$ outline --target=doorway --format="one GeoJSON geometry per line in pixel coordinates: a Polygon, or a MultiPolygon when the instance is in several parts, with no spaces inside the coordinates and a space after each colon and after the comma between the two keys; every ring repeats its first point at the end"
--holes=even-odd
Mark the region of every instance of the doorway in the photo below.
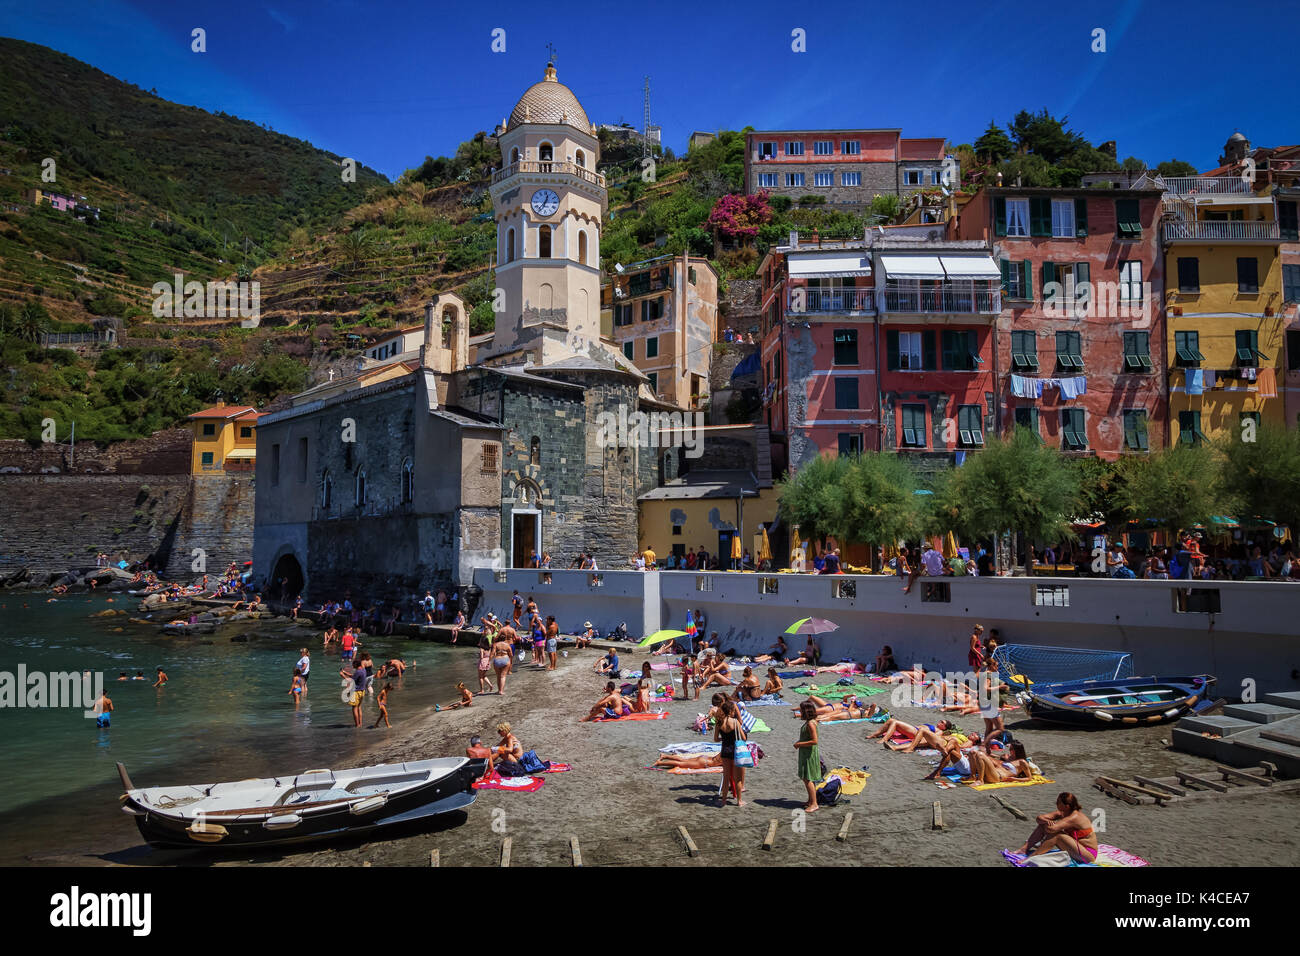
{"type": "Polygon", "coordinates": [[[540,556],[541,536],[541,511],[536,509],[514,509],[512,513],[512,530],[511,543],[512,568],[527,568],[534,551],[540,556]]]}

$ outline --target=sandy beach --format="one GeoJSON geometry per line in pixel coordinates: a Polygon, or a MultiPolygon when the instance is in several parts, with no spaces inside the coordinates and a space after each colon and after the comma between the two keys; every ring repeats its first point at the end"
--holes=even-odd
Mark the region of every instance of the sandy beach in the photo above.
{"type": "MultiPolygon", "coordinates": [[[[1146,859],[1153,866],[1293,866],[1300,862],[1300,834],[1292,824],[1300,805],[1300,793],[1264,793],[1216,798],[1166,806],[1129,806],[1092,788],[1094,776],[1158,776],[1178,770],[1209,770],[1210,762],[1166,749],[1169,727],[1085,731],[1032,726],[1019,711],[1006,713],[1006,722],[1054,784],[979,792],[964,786],[944,791],[922,778],[933,769],[929,757],[895,753],[866,738],[874,724],[821,724],[821,753],[828,767],[870,768],[864,792],[802,818],[803,789],[796,778],[794,747],[800,723],[785,706],[755,708],[772,732],[751,734],[767,755],[746,777],[746,807],[716,805],[719,774],[679,775],[645,769],[668,743],[705,739],[688,728],[693,717],[707,708],[707,698],[663,705],[672,715],[663,721],[579,723],[604,682],[592,669],[598,650],[570,651],[553,673],[518,664],[504,696],[480,696],[469,709],[426,714],[390,731],[362,731],[376,740],[367,758],[391,761],[461,753],[472,732],[494,743],[496,723],[507,719],[526,749],[535,748],[542,758],[573,764],[572,772],[549,775],[542,789],[531,794],[483,790],[467,816],[451,815],[443,824],[389,840],[248,855],[206,857],[186,852],[125,852],[117,859],[147,865],[211,862],[216,865],[374,866],[427,866],[435,848],[442,866],[498,866],[504,837],[511,838],[511,866],[570,866],[570,837],[577,836],[584,865],[737,865],[1006,866],[998,850],[1023,843],[1035,815],[1050,809],[1059,790],[1076,792],[1087,812],[1103,808],[1100,839],[1146,859]],[[676,832],[685,825],[700,852],[691,858],[676,832]],[[761,850],[770,819],[779,821],[773,849],[761,850]],[[933,803],[941,801],[944,830],[932,830],[933,803]],[[846,841],[835,840],[848,811],[854,814],[846,841]],[[1017,820],[994,796],[1026,813],[1029,823],[1017,820]]],[[[904,707],[895,712],[911,722],[933,720],[935,711],[904,707]]],[[[957,718],[965,730],[980,729],[978,717],[957,718]]],[[[640,665],[641,656],[624,653],[625,665],[640,665]]]]}

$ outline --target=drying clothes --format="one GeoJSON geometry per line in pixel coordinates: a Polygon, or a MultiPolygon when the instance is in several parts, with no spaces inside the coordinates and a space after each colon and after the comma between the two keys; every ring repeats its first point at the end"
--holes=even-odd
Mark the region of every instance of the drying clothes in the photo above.
{"type": "Polygon", "coordinates": [[[1254,367],[1245,367],[1240,369],[1241,378],[1248,381],[1255,381],[1257,377],[1257,369],[1254,367]]]}
{"type": "Polygon", "coordinates": [[[1257,378],[1258,394],[1260,398],[1275,398],[1278,396],[1275,370],[1269,366],[1258,370],[1257,378]]]}
{"type": "Polygon", "coordinates": [[[1217,374],[1215,370],[1209,369],[1203,370],[1203,379],[1204,389],[1208,391],[1215,387],[1217,379],[1217,374]]]}
{"type": "Polygon", "coordinates": [[[1204,389],[1204,375],[1202,369],[1188,369],[1186,372],[1186,390],[1188,395],[1199,395],[1203,393],[1204,389]]]}
{"type": "Polygon", "coordinates": [[[1034,398],[1041,397],[1042,380],[1011,374],[1011,386],[1012,394],[1017,397],[1034,398]]]}
{"type": "Polygon", "coordinates": [[[1071,377],[1053,380],[1060,390],[1062,398],[1073,400],[1087,393],[1086,378],[1082,376],[1071,377]]]}

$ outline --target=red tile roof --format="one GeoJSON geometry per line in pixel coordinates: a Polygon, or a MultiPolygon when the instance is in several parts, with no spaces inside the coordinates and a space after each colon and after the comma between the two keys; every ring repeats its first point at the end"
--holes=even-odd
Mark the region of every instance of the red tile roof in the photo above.
{"type": "Polygon", "coordinates": [[[220,419],[225,420],[246,418],[250,412],[255,418],[258,413],[256,409],[250,406],[219,406],[211,407],[189,415],[189,419],[220,419]]]}

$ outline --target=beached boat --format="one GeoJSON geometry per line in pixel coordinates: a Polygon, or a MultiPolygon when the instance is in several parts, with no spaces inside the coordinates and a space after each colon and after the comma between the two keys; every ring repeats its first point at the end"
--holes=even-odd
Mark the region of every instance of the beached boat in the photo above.
{"type": "Polygon", "coordinates": [[[155,847],[248,846],[286,844],[361,834],[380,828],[427,818],[469,807],[477,796],[472,784],[486,772],[486,760],[453,757],[372,766],[346,770],[314,770],[291,776],[202,785],[135,788],[121,763],[116,764],[126,792],[121,796],[122,810],[133,816],[144,838],[155,847]]]}
{"type": "Polygon", "coordinates": [[[1209,675],[1181,677],[1132,677],[1119,680],[1084,680],[1032,685],[1017,693],[1016,697],[1030,717],[1047,722],[1094,726],[1103,725],[1128,726],[1172,720],[1206,709],[1215,703],[1209,696],[1216,679],[1209,675]]]}

